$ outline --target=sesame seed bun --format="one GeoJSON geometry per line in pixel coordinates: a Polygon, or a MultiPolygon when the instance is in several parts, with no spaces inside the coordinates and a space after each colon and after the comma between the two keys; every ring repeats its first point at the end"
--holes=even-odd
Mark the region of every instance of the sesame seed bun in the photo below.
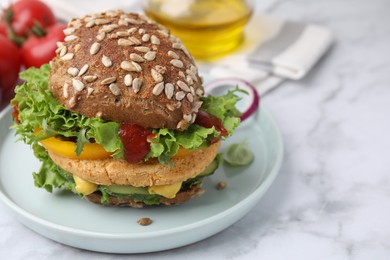
{"type": "Polygon", "coordinates": [[[64,43],[58,43],[57,55],[52,61],[52,66],[49,85],[56,99],[68,109],[88,117],[99,117],[103,119],[119,122],[135,123],[145,128],[164,128],[184,130],[194,121],[201,104],[199,97],[203,95],[202,81],[199,76],[193,59],[181,42],[171,35],[169,31],[146,17],[138,14],[127,14],[120,11],[110,11],[72,20],[65,31],[66,37],[64,43]]]}

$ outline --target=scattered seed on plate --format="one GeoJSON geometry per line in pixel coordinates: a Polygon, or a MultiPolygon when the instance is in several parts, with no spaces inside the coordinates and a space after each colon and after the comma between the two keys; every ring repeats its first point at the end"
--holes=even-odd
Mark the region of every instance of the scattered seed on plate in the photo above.
{"type": "Polygon", "coordinates": [[[140,218],[137,222],[139,225],[146,226],[151,224],[152,223],[152,219],[148,218],[140,218]]]}
{"type": "Polygon", "coordinates": [[[227,187],[227,183],[225,181],[221,181],[217,183],[216,188],[218,190],[222,190],[226,188],[227,187]]]}

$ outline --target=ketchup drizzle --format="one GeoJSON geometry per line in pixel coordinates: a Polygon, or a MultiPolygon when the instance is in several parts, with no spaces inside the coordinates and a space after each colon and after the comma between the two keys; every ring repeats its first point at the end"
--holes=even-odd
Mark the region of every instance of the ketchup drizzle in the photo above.
{"type": "MultiPolygon", "coordinates": [[[[148,129],[146,129],[136,124],[128,123],[122,123],[119,129],[119,135],[122,141],[124,148],[124,156],[127,162],[132,163],[137,163],[141,162],[150,151],[150,143],[147,141],[154,138],[156,136],[148,129]]],[[[197,115],[196,119],[194,123],[198,125],[207,128],[214,128],[221,133],[218,137],[214,137],[208,140],[210,144],[214,143],[220,140],[224,136],[228,136],[228,131],[223,127],[221,119],[204,111],[199,111],[197,115]]]]}
{"type": "Polygon", "coordinates": [[[215,129],[220,132],[220,136],[211,140],[209,140],[210,143],[214,143],[218,141],[224,136],[228,136],[228,131],[223,127],[221,119],[204,111],[200,110],[197,115],[196,119],[194,123],[200,126],[207,128],[211,128],[214,126],[215,129]]]}
{"type": "Polygon", "coordinates": [[[150,145],[147,141],[149,137],[152,133],[151,131],[140,126],[135,124],[126,123],[122,123],[119,129],[119,135],[121,139],[124,146],[124,156],[128,163],[136,163],[141,162],[150,151],[150,145]]]}

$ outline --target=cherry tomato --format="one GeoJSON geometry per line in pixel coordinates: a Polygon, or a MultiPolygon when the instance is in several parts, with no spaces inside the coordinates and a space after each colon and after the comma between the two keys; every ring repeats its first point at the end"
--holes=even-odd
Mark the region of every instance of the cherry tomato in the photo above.
{"type": "Polygon", "coordinates": [[[34,35],[30,36],[24,43],[21,50],[22,57],[23,63],[26,68],[34,66],[38,68],[42,65],[49,62],[53,58],[55,57],[55,51],[57,47],[56,42],[63,41],[65,36],[63,32],[67,25],[63,24],[55,24],[47,29],[47,33],[44,37],[40,38],[34,35]]]}
{"type": "Polygon", "coordinates": [[[5,95],[10,92],[14,88],[15,84],[18,79],[18,75],[21,63],[20,60],[20,56],[18,48],[14,44],[13,42],[9,40],[6,36],[0,34],[0,89],[4,96],[5,95]]]}
{"type": "Polygon", "coordinates": [[[8,36],[6,35],[8,35],[6,26],[4,22],[0,21],[0,35],[8,36]]]}
{"type": "Polygon", "coordinates": [[[5,11],[6,19],[10,19],[11,26],[14,32],[18,36],[29,36],[30,32],[35,26],[40,26],[42,30],[51,26],[56,23],[55,17],[53,13],[49,7],[44,3],[40,1],[36,0],[21,0],[15,2],[5,11]]]}

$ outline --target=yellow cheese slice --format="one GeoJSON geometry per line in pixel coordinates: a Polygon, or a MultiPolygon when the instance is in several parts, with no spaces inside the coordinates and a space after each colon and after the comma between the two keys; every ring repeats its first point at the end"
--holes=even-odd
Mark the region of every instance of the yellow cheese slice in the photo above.
{"type": "MultiPolygon", "coordinates": [[[[148,187],[148,190],[149,194],[157,194],[163,196],[167,198],[175,198],[177,193],[181,190],[182,182],[178,182],[173,184],[167,185],[157,185],[148,187]]],[[[88,195],[92,193],[97,190],[97,185],[93,183],[87,181],[75,175],[73,175],[74,180],[76,185],[75,188],[77,192],[82,194],[84,195],[88,195]]]]}
{"type": "Polygon", "coordinates": [[[93,183],[87,181],[75,175],[73,175],[73,178],[76,184],[76,186],[75,188],[77,192],[82,194],[84,195],[88,195],[92,193],[97,190],[97,185],[93,183]]]}
{"type": "Polygon", "coordinates": [[[148,187],[148,192],[151,194],[157,194],[163,196],[167,198],[175,198],[177,193],[178,193],[181,188],[182,184],[182,182],[178,182],[170,185],[157,185],[148,187]]]}

